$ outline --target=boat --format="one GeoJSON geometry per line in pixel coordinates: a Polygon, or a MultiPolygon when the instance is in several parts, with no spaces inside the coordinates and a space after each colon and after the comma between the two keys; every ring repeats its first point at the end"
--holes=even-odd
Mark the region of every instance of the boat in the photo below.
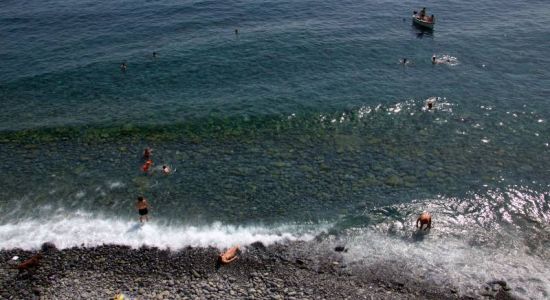
{"type": "Polygon", "coordinates": [[[421,27],[429,29],[433,29],[435,22],[435,20],[430,17],[426,16],[423,18],[419,17],[421,16],[415,12],[412,17],[412,23],[421,27]]]}

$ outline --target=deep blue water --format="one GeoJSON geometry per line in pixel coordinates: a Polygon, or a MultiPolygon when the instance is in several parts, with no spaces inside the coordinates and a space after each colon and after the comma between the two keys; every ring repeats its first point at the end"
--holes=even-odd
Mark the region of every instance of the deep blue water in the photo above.
{"type": "MultiPolygon", "coordinates": [[[[165,246],[244,244],[259,239],[269,243],[286,237],[303,238],[324,229],[364,251],[365,242],[384,249],[406,249],[414,221],[421,210],[431,210],[439,227],[424,241],[434,265],[454,265],[440,270],[453,281],[474,282],[508,272],[518,294],[537,299],[549,296],[550,196],[550,132],[549,127],[550,67],[549,44],[550,2],[544,1],[306,1],[6,1],[0,2],[0,153],[3,158],[2,171],[0,248],[33,247],[52,239],[65,246],[111,242],[165,246]],[[153,205],[153,231],[136,237],[115,231],[116,226],[126,227],[134,217],[133,204],[136,195],[145,195],[153,205]],[[177,171],[169,176],[140,174],[140,154],[145,146],[153,147],[156,165],[169,164],[177,171]],[[411,26],[411,12],[424,6],[437,17],[433,32],[411,26]],[[493,266],[473,270],[459,267],[468,255],[491,261],[493,266]],[[32,227],[35,219],[44,224],[32,242],[19,239],[18,229],[32,227]],[[432,65],[431,55],[451,62],[432,65]],[[426,110],[427,99],[436,99],[433,110],[426,110]],[[119,67],[123,61],[129,66],[124,73],[119,67]],[[410,60],[408,65],[399,64],[402,57],[410,60]],[[366,238],[382,241],[376,244],[362,240],[366,238]],[[516,264],[527,266],[519,273],[516,264]]],[[[391,255],[414,259],[397,250],[391,255]]]]}

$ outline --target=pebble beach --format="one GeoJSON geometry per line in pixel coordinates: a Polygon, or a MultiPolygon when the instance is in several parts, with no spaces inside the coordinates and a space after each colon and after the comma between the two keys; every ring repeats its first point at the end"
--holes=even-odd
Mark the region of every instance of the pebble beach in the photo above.
{"type": "Polygon", "coordinates": [[[266,247],[259,242],[246,247],[232,264],[220,266],[215,263],[219,250],[212,248],[187,248],[177,251],[146,247],[135,249],[123,246],[107,245],[90,248],[77,247],[59,250],[49,244],[43,245],[41,252],[43,257],[37,267],[26,270],[16,270],[10,259],[17,254],[23,260],[34,255],[36,251],[6,250],[0,251],[0,299],[110,299],[121,293],[125,299],[314,299],[476,299],[513,299],[505,282],[488,283],[480,290],[471,295],[460,295],[454,286],[435,286],[419,278],[412,278],[397,265],[364,265],[360,264],[346,265],[342,258],[345,248],[328,249],[320,256],[308,256],[304,249],[311,246],[301,242],[285,244],[276,244],[266,247]]]}

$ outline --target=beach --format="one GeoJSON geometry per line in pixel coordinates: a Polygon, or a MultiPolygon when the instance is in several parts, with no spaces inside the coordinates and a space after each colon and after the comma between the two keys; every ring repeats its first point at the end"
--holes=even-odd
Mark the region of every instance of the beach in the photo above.
{"type": "Polygon", "coordinates": [[[0,288],[0,296],[4,299],[109,299],[120,293],[127,299],[419,299],[476,299],[483,297],[490,299],[515,299],[508,294],[509,287],[496,283],[485,283],[483,288],[468,295],[461,295],[455,286],[436,286],[420,278],[414,278],[389,261],[386,265],[346,265],[340,252],[328,248],[322,256],[308,255],[307,248],[312,246],[300,242],[274,245],[267,247],[258,242],[246,247],[237,260],[228,265],[216,266],[216,260],[220,250],[213,248],[186,248],[179,251],[163,250],[147,247],[136,249],[123,246],[107,245],[90,248],[77,247],[61,250],[44,246],[43,257],[36,269],[20,271],[12,268],[6,263],[11,256],[18,255],[24,259],[36,253],[17,249],[0,251],[2,284],[0,288]]]}

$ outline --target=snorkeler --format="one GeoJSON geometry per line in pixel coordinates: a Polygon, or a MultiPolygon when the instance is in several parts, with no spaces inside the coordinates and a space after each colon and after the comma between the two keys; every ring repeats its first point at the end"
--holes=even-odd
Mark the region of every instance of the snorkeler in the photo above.
{"type": "Polygon", "coordinates": [[[423,212],[418,218],[416,222],[416,227],[421,229],[419,230],[421,230],[424,225],[427,225],[425,229],[424,230],[430,229],[431,227],[431,217],[430,213],[426,212],[423,212]],[[420,222],[420,227],[419,225],[420,222]]]}

